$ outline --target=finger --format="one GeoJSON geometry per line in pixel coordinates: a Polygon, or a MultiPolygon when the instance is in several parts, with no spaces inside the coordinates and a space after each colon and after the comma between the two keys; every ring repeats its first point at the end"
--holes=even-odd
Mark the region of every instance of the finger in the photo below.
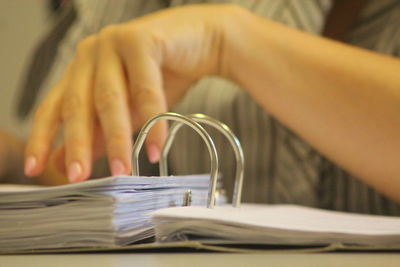
{"type": "Polygon", "coordinates": [[[129,174],[131,169],[132,131],[126,85],[126,79],[123,67],[119,58],[115,51],[113,44],[113,27],[108,27],[100,33],[101,40],[99,43],[98,63],[96,71],[95,94],[95,103],[97,114],[99,118],[104,135],[109,163],[112,175],[116,175],[129,174]]]}
{"type": "MultiPolygon", "coordinates": [[[[156,56],[151,49],[152,46],[145,43],[133,33],[128,41],[128,45],[124,46],[121,55],[123,55],[124,63],[127,68],[130,92],[132,104],[137,113],[141,125],[143,125],[147,120],[156,115],[167,111],[167,106],[165,96],[162,87],[162,77],[160,69],[160,64],[156,56]]],[[[146,139],[147,154],[151,163],[159,161],[160,151],[166,138],[167,132],[167,125],[166,121],[162,121],[153,126],[146,139]]]]}
{"type": "Polygon", "coordinates": [[[72,182],[76,182],[86,180],[89,176],[91,172],[92,160],[92,140],[95,114],[93,100],[93,79],[95,63],[96,36],[90,36],[84,40],[78,45],[77,54],[72,64],[71,72],[65,92],[62,111],[62,115],[64,126],[65,158],[65,163],[67,170],[68,179],[72,182]]]}
{"type": "Polygon", "coordinates": [[[70,72],[70,67],[68,67],[66,72],[60,81],[55,85],[35,112],[33,119],[30,135],[27,141],[25,152],[25,166],[24,171],[26,176],[36,176],[43,172],[44,169],[47,162],[54,138],[56,134],[61,121],[61,104],[65,88],[70,72]]]}
{"type": "MultiPolygon", "coordinates": [[[[106,150],[105,151],[104,138],[100,125],[98,123],[94,123],[96,124],[93,137],[92,159],[91,161],[94,162],[104,155],[106,150]]],[[[54,152],[54,164],[55,164],[57,168],[62,174],[67,175],[67,171],[65,167],[66,158],[65,153],[66,148],[64,143],[63,143],[57,147],[54,152]]]]}

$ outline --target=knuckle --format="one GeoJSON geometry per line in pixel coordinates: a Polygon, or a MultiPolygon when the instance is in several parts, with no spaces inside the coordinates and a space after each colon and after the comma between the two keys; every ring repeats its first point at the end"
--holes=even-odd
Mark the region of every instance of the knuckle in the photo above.
{"type": "Polygon", "coordinates": [[[95,103],[96,109],[100,112],[102,112],[111,109],[116,105],[118,105],[118,102],[120,98],[118,91],[109,86],[108,86],[104,83],[100,83],[96,85],[95,99],[95,103]]]}
{"type": "Polygon", "coordinates": [[[140,44],[144,40],[146,35],[146,31],[139,27],[132,25],[125,25],[127,26],[122,26],[118,28],[115,32],[115,37],[116,35],[118,42],[119,40],[119,44],[123,44],[127,41],[129,41],[129,43],[140,44]]]}
{"type": "Polygon", "coordinates": [[[136,103],[138,104],[145,103],[158,103],[161,99],[160,92],[157,90],[153,89],[153,87],[145,84],[137,84],[134,86],[141,89],[139,89],[134,91],[133,94],[133,99],[134,97],[136,103]]]}
{"type": "Polygon", "coordinates": [[[79,56],[77,57],[82,56],[88,53],[88,51],[91,51],[95,45],[95,44],[97,40],[97,36],[96,35],[92,35],[85,38],[80,42],[78,44],[76,50],[76,54],[79,56]]]}
{"type": "Polygon", "coordinates": [[[101,93],[105,91],[110,90],[115,91],[116,86],[112,79],[106,78],[105,79],[102,75],[98,74],[95,82],[96,93],[101,93]]]}
{"type": "Polygon", "coordinates": [[[115,30],[113,42],[115,46],[121,54],[125,56],[130,55],[137,53],[157,53],[160,47],[164,47],[163,41],[159,41],[163,38],[161,38],[150,29],[144,25],[137,25],[125,24],[127,25],[122,25],[115,30]]]}
{"type": "Polygon", "coordinates": [[[83,106],[83,102],[81,98],[79,96],[72,94],[64,99],[64,100],[62,108],[62,116],[63,120],[68,120],[73,117],[75,116],[75,114],[79,113],[83,106]]]}
{"type": "Polygon", "coordinates": [[[120,27],[117,32],[118,36],[123,37],[131,36],[135,36],[139,35],[140,29],[140,28],[134,25],[125,25],[120,27]]]}
{"type": "Polygon", "coordinates": [[[110,25],[105,27],[100,31],[99,36],[102,38],[108,39],[109,38],[113,38],[117,31],[118,27],[119,26],[114,25],[110,25]]]}

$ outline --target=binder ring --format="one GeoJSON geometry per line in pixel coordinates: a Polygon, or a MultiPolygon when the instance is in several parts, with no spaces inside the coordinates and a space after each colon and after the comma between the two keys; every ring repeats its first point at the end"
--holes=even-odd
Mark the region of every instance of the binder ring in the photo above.
{"type": "Polygon", "coordinates": [[[139,175],[139,164],[138,160],[140,151],[147,135],[152,126],[157,122],[161,120],[171,120],[180,122],[189,126],[195,130],[202,138],[206,144],[210,154],[211,162],[211,180],[209,189],[208,194],[208,199],[207,208],[214,208],[215,204],[216,187],[217,183],[218,171],[218,159],[216,149],[214,144],[211,138],[203,127],[191,118],[175,113],[169,112],[165,112],[167,113],[162,113],[155,116],[146,122],[139,133],[133,147],[132,158],[132,175],[137,176],[139,175]]]}
{"type": "MultiPolygon", "coordinates": [[[[240,143],[238,139],[227,125],[209,116],[200,113],[185,115],[197,122],[206,124],[212,126],[218,130],[227,138],[233,149],[235,155],[236,161],[236,168],[235,181],[232,204],[235,207],[239,207],[241,202],[241,198],[244,172],[244,160],[243,151],[240,143]]],[[[173,142],[176,134],[183,124],[179,122],[175,122],[170,128],[168,137],[162,149],[159,162],[160,174],[162,176],[168,176],[168,168],[167,157],[173,142]]]]}

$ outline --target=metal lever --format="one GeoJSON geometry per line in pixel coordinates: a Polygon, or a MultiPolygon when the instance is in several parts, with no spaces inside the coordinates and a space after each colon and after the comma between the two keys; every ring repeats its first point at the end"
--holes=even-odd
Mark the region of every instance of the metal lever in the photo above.
{"type": "Polygon", "coordinates": [[[146,122],[139,133],[137,138],[133,147],[132,158],[132,175],[139,176],[139,162],[138,160],[140,151],[147,135],[152,126],[157,122],[161,120],[171,120],[180,122],[189,126],[195,130],[202,138],[206,144],[210,154],[211,162],[211,178],[208,195],[208,200],[207,207],[212,209],[215,205],[215,199],[217,182],[218,170],[218,159],[216,149],[214,144],[211,138],[202,126],[192,119],[188,117],[176,113],[168,112],[166,113],[158,114],[146,122]]]}
{"type": "MultiPolygon", "coordinates": [[[[195,121],[206,124],[212,126],[218,130],[227,138],[231,145],[233,149],[235,155],[236,161],[236,166],[235,183],[234,188],[232,205],[235,207],[239,207],[241,202],[242,187],[243,183],[244,169],[244,160],[243,151],[240,143],[238,139],[227,125],[211,117],[204,114],[196,113],[198,114],[185,115],[195,121]]],[[[175,122],[170,128],[168,136],[166,141],[161,152],[159,164],[160,172],[160,176],[168,176],[168,168],[167,157],[178,130],[184,125],[179,122],[175,122]]]]}

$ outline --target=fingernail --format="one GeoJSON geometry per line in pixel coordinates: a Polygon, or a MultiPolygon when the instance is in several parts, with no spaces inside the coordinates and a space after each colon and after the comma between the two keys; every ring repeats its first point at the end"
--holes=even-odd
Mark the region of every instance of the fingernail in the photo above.
{"type": "Polygon", "coordinates": [[[151,163],[157,163],[159,160],[160,156],[160,152],[157,146],[153,144],[150,144],[147,151],[148,155],[148,158],[151,163]]]}
{"type": "Polygon", "coordinates": [[[74,162],[70,164],[68,170],[68,177],[69,181],[73,183],[78,181],[82,173],[82,169],[81,165],[77,162],[74,162]]]}
{"type": "Polygon", "coordinates": [[[111,171],[112,175],[116,176],[117,175],[121,175],[126,174],[124,165],[122,161],[118,159],[113,159],[111,163],[111,171]]]}
{"type": "Polygon", "coordinates": [[[32,173],[34,169],[36,166],[37,162],[35,157],[33,156],[29,156],[26,161],[25,164],[24,171],[26,176],[32,176],[32,173]]]}

